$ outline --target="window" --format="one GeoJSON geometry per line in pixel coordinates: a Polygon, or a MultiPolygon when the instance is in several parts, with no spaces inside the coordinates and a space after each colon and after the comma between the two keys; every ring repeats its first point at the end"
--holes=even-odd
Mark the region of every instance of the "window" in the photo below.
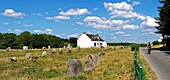
{"type": "Polygon", "coordinates": [[[102,43],[100,43],[100,46],[102,46],[102,43]]]}

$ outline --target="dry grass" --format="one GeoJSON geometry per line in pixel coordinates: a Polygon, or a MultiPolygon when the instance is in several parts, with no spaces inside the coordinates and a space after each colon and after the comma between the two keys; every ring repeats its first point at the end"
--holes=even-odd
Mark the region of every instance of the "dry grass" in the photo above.
{"type": "MultiPolygon", "coordinates": [[[[25,59],[25,57],[26,53],[22,52],[23,51],[14,50],[8,53],[6,51],[0,50],[0,70],[1,76],[0,74],[0,79],[5,80],[66,80],[67,64],[68,59],[71,58],[76,58],[81,60],[83,66],[84,66],[84,62],[83,61],[86,55],[89,54],[94,54],[99,53],[101,49],[99,48],[88,48],[86,49],[81,49],[81,51],[78,51],[75,49],[72,50],[72,53],[68,54],[67,54],[64,49],[64,54],[59,55],[57,51],[57,54],[53,56],[50,53],[50,51],[47,51],[47,56],[45,57],[41,57],[42,50],[32,50],[27,53],[32,53],[33,55],[38,57],[39,58],[35,61],[34,59],[25,59]],[[13,56],[17,57],[18,62],[11,62],[10,59],[11,57],[15,57],[13,56]]],[[[87,80],[132,80],[134,79],[133,68],[133,52],[129,50],[131,48],[119,49],[114,50],[109,48],[104,48],[104,50],[106,54],[105,55],[101,57],[101,64],[94,69],[96,70],[88,74],[85,73],[84,76],[85,76],[87,80]]]]}

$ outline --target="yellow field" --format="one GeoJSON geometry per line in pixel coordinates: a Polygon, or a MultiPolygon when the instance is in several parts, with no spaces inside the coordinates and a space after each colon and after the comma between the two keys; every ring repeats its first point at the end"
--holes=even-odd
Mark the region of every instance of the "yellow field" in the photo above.
{"type": "MultiPolygon", "coordinates": [[[[83,61],[86,55],[91,54],[97,54],[99,53],[101,49],[99,48],[92,48],[82,49],[79,51],[74,48],[70,54],[67,54],[65,48],[63,51],[65,52],[59,56],[58,51],[56,55],[52,56],[50,52],[51,51],[46,50],[47,52],[47,56],[45,57],[41,57],[41,55],[43,51],[41,50],[31,50],[26,53],[31,53],[38,58],[37,60],[33,59],[25,59],[25,56],[27,54],[21,51],[13,50],[10,52],[9,53],[4,50],[0,50],[0,79],[3,80],[66,80],[67,64],[69,57],[70,59],[72,58],[81,59],[79,60],[83,63],[82,64],[84,68],[84,63],[83,61]],[[17,57],[17,62],[11,62],[10,59],[12,57],[17,57]]],[[[129,50],[131,49],[129,48],[121,49],[117,47],[116,50],[109,48],[104,48],[105,54],[106,55],[101,56],[101,64],[98,66],[96,66],[95,71],[94,71],[90,73],[85,73],[84,76],[87,80],[134,80],[133,56],[133,52],[129,50]]]]}

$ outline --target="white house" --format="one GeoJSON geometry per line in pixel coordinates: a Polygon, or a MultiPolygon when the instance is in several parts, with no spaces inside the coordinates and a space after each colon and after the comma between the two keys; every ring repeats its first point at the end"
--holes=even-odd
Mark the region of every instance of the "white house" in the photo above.
{"type": "Polygon", "coordinates": [[[90,34],[88,34],[84,32],[83,33],[78,39],[77,42],[77,46],[80,46],[82,48],[97,47],[99,47],[104,46],[102,47],[107,47],[107,43],[97,34],[96,35],[90,34]]]}

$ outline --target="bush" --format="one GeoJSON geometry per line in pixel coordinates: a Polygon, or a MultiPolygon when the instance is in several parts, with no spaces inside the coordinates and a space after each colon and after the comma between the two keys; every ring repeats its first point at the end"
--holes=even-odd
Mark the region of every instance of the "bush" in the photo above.
{"type": "Polygon", "coordinates": [[[6,49],[6,47],[2,45],[0,45],[0,49],[6,49]]]}
{"type": "Polygon", "coordinates": [[[139,51],[139,46],[137,45],[135,45],[131,47],[131,51],[134,51],[136,48],[136,51],[139,51]]]}

